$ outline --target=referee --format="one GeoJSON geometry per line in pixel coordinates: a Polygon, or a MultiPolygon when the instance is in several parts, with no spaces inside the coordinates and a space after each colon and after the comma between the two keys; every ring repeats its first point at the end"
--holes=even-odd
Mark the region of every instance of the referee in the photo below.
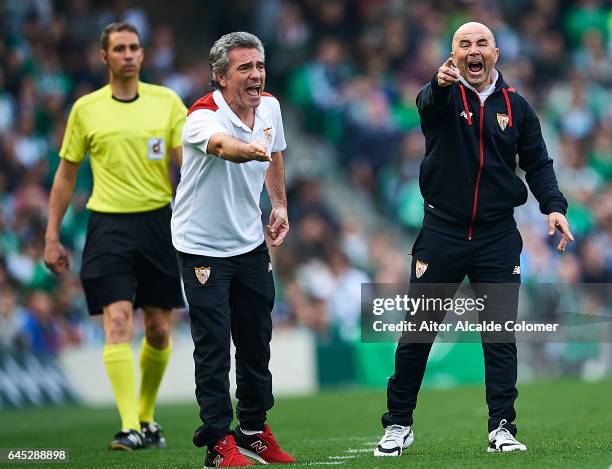
{"type": "MultiPolygon", "coordinates": [[[[504,81],[502,74],[494,68],[500,55],[492,32],[483,24],[471,22],[461,26],[454,34],[451,56],[417,95],[417,105],[426,142],[426,154],[421,164],[419,179],[421,192],[425,201],[423,226],[413,246],[410,291],[416,298],[423,291],[433,298],[452,299],[460,283],[467,276],[478,298],[487,300],[481,316],[500,324],[517,317],[522,241],[513,216],[514,208],[525,203],[528,195],[527,188],[515,173],[517,163],[525,171],[527,183],[547,218],[549,236],[558,231],[563,235],[557,249],[563,252],[568,241],[573,240],[566,218],[567,201],[559,190],[552,161],[548,154],[536,114],[526,99],[504,81]]],[[[414,440],[412,425],[418,394],[435,334],[423,341],[414,335],[404,334],[396,352],[394,375],[388,379],[387,396],[388,410],[381,419],[386,432],[374,451],[374,456],[399,456],[414,440]]],[[[517,349],[513,333],[492,336],[482,335],[485,372],[486,398],[489,411],[487,452],[527,451],[527,446],[516,440],[515,409],[517,370],[517,349]]],[[[417,311],[421,319],[443,320],[443,312],[417,311]]]]}
{"type": "Polygon", "coordinates": [[[91,212],[80,274],[90,315],[102,315],[105,338],[103,358],[121,419],[121,429],[110,443],[110,449],[131,450],[154,446],[166,446],[160,427],[153,419],[156,395],[171,353],[170,337],[172,308],[183,306],[177,259],[171,243],[170,227],[172,190],[168,172],[171,153],[179,162],[182,158],[181,135],[186,109],[180,99],[169,89],[140,82],[138,78],[144,54],[137,29],[129,23],[111,23],[101,33],[101,60],[108,66],[109,84],[79,99],[71,109],[60,153],[61,161],[51,189],[44,255],[45,264],[57,275],[69,268],[68,254],[59,240],[60,225],[72,195],[80,163],[89,152],[94,180],[93,192],[87,205],[91,212]],[[130,344],[133,328],[133,310],[140,306],[144,312],[145,335],[140,348],[140,393],[137,400],[135,364],[130,344]]]}

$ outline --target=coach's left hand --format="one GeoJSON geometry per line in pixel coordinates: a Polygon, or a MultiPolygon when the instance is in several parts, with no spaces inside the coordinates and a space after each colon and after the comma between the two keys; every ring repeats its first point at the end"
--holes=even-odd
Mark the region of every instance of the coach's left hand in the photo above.
{"type": "Polygon", "coordinates": [[[269,223],[266,227],[266,233],[272,241],[271,246],[274,247],[281,245],[289,229],[289,225],[287,211],[286,207],[278,207],[272,209],[269,219],[269,223]]]}
{"type": "Polygon", "coordinates": [[[570,231],[568,222],[565,216],[558,212],[553,212],[548,215],[549,235],[554,235],[555,231],[558,230],[562,233],[562,237],[557,247],[558,250],[562,252],[564,251],[568,240],[574,241],[573,236],[570,231]]]}

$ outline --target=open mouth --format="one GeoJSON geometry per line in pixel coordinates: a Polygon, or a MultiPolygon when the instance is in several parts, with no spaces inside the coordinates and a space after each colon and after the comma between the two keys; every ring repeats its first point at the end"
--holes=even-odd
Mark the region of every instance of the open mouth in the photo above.
{"type": "Polygon", "coordinates": [[[261,89],[260,85],[255,85],[247,88],[246,87],[246,91],[247,95],[254,97],[259,97],[260,95],[261,89]]]}
{"type": "Polygon", "coordinates": [[[482,71],[483,69],[483,63],[480,59],[476,59],[474,60],[468,61],[468,68],[470,72],[474,73],[478,73],[482,71]]]}

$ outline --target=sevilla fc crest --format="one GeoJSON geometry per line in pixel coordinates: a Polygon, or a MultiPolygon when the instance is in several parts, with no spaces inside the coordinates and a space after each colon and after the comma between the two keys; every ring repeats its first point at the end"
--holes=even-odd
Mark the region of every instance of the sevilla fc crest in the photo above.
{"type": "Polygon", "coordinates": [[[428,263],[424,262],[421,261],[417,259],[415,269],[416,277],[419,278],[424,274],[428,267],[428,263]]]}
{"type": "Polygon", "coordinates": [[[269,128],[264,128],[263,131],[264,134],[268,143],[271,143],[272,137],[272,127],[267,127],[269,128]]]}
{"type": "Polygon", "coordinates": [[[194,269],[196,277],[201,284],[204,285],[210,277],[211,269],[210,267],[195,267],[194,269]]]}
{"type": "Polygon", "coordinates": [[[507,126],[509,121],[509,117],[505,114],[503,114],[497,113],[497,120],[500,128],[503,132],[505,130],[507,126]]]}

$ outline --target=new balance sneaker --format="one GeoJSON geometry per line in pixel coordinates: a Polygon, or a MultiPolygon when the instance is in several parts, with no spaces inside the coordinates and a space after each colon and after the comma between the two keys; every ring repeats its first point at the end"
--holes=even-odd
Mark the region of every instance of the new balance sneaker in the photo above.
{"type": "Polygon", "coordinates": [[[273,435],[268,424],[265,424],[263,433],[251,434],[245,434],[239,426],[233,432],[239,451],[244,455],[256,460],[262,464],[285,463],[292,463],[296,461],[295,459],[286,453],[280,448],[273,435]]]}
{"type": "Polygon", "coordinates": [[[209,449],[207,450],[204,463],[205,467],[245,467],[254,465],[249,460],[242,455],[239,451],[233,436],[230,434],[219,439],[216,443],[213,449],[209,449]]]}
{"type": "Polygon", "coordinates": [[[508,421],[504,419],[500,421],[499,427],[489,433],[489,445],[486,452],[500,452],[523,451],[527,451],[527,446],[517,441],[511,433],[504,426],[508,421]]]}
{"type": "Polygon", "coordinates": [[[145,444],[147,448],[153,447],[156,448],[166,448],[166,440],[161,434],[163,429],[157,422],[151,421],[153,422],[141,422],[141,432],[145,439],[145,444]]]}
{"type": "Polygon", "coordinates": [[[144,436],[139,432],[135,430],[123,430],[116,434],[114,438],[109,445],[109,449],[114,450],[123,450],[130,451],[134,450],[146,448],[145,440],[144,436]]]}
{"type": "Polygon", "coordinates": [[[385,433],[374,450],[374,457],[401,456],[402,452],[412,444],[414,440],[414,435],[411,426],[391,425],[385,428],[385,433]]]}

